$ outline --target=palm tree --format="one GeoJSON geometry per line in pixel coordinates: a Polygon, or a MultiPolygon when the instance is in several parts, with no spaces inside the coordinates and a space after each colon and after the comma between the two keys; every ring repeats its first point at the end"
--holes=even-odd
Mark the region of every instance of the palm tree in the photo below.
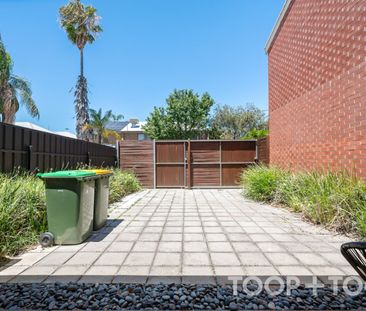
{"type": "Polygon", "coordinates": [[[84,125],[89,123],[89,118],[88,109],[89,105],[88,96],[87,81],[84,75],[83,52],[87,43],[91,44],[95,41],[97,34],[103,31],[99,24],[100,18],[96,13],[96,9],[91,6],[85,6],[78,0],[72,0],[67,4],[59,9],[60,19],[61,26],[64,28],[70,41],[75,45],[76,45],[80,52],[80,72],[74,94],[75,98],[76,126],[76,132],[79,139],[88,139],[91,132],[83,130],[84,125]]]}
{"type": "Polygon", "coordinates": [[[13,66],[12,60],[3,43],[0,36],[0,111],[3,123],[14,123],[15,119],[15,115],[18,110],[20,105],[24,105],[32,117],[39,117],[39,111],[32,97],[32,93],[29,82],[22,78],[13,74],[12,72],[13,66]]]}
{"type": "Polygon", "coordinates": [[[104,115],[103,116],[102,109],[100,109],[97,111],[93,109],[89,109],[89,111],[91,119],[90,123],[84,125],[83,130],[85,131],[90,130],[94,132],[96,134],[98,143],[101,144],[102,140],[102,138],[108,138],[109,136],[113,136],[117,139],[121,138],[120,137],[115,131],[108,130],[106,127],[108,122],[114,120],[112,121],[117,121],[123,118],[123,116],[121,115],[114,115],[111,110],[106,111],[104,115]]]}

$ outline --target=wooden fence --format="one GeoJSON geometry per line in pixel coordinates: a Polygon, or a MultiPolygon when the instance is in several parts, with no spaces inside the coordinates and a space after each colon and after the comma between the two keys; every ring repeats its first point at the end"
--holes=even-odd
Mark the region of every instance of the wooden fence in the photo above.
{"type": "Polygon", "coordinates": [[[267,156],[262,154],[266,149],[266,144],[264,140],[259,143],[255,140],[242,141],[212,140],[176,140],[172,141],[120,141],[120,165],[121,169],[134,172],[144,187],[151,188],[178,188],[211,187],[233,187],[238,186],[241,172],[248,166],[260,161],[266,163],[267,156]]]}
{"type": "Polygon", "coordinates": [[[266,137],[262,138],[261,138],[257,140],[258,156],[258,162],[261,163],[265,164],[269,164],[270,159],[269,158],[270,155],[269,150],[269,142],[270,144],[269,136],[266,137]]]}
{"type": "Polygon", "coordinates": [[[130,171],[134,173],[140,182],[143,187],[152,188],[154,187],[154,141],[140,141],[134,140],[128,141],[119,141],[119,155],[120,169],[130,171]]]}
{"type": "Polygon", "coordinates": [[[89,164],[95,166],[115,166],[117,162],[117,154],[115,148],[85,141],[66,137],[50,133],[34,130],[18,126],[2,123],[0,123],[0,172],[11,172],[15,169],[20,168],[32,171],[38,171],[42,172],[67,168],[74,168],[82,164],[89,164]]]}

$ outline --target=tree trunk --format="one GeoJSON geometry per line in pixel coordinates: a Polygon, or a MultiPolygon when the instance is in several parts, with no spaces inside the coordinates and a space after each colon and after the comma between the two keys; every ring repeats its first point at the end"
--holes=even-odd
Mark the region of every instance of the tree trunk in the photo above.
{"type": "Polygon", "coordinates": [[[3,106],[2,118],[2,122],[10,124],[13,124],[15,120],[15,112],[16,112],[12,104],[12,99],[13,95],[11,89],[9,88],[5,88],[4,92],[4,96],[3,101],[4,101],[3,106]]]}
{"type": "Polygon", "coordinates": [[[3,121],[4,123],[13,124],[15,119],[13,114],[3,114],[3,121]]]}
{"type": "Polygon", "coordinates": [[[83,130],[84,126],[89,123],[88,105],[87,88],[87,82],[84,76],[83,63],[83,49],[80,49],[80,73],[76,87],[75,94],[74,92],[75,97],[75,101],[76,123],[76,133],[78,138],[89,141],[91,138],[91,130],[83,130]]]}
{"type": "Polygon", "coordinates": [[[84,64],[83,57],[83,49],[80,49],[80,74],[82,78],[84,76],[84,72],[83,68],[84,64]]]}

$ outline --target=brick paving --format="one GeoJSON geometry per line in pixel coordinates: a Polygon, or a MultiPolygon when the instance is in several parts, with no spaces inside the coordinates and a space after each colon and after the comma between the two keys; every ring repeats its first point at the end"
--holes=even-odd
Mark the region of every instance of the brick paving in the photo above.
{"type": "Polygon", "coordinates": [[[243,198],[239,189],[160,190],[148,190],[135,194],[112,206],[107,226],[94,233],[88,241],[79,245],[65,246],[56,246],[45,249],[39,247],[16,258],[0,271],[0,282],[44,282],[67,281],[94,282],[185,282],[204,283],[227,282],[227,276],[268,276],[272,275],[285,276],[295,275],[305,277],[340,276],[356,274],[339,252],[340,245],[349,239],[303,221],[300,217],[285,210],[254,202],[243,198]]]}

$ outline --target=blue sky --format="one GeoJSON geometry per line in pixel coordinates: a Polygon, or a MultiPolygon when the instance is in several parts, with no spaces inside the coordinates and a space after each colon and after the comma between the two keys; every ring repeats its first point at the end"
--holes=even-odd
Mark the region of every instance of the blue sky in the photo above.
{"type": "MultiPolygon", "coordinates": [[[[250,102],[267,111],[268,100],[267,58],[264,52],[264,46],[283,4],[284,0],[83,0],[87,4],[93,4],[101,17],[104,31],[94,44],[85,49],[85,74],[89,82],[91,108],[109,109],[124,115],[126,119],[134,117],[144,120],[154,106],[165,105],[165,99],[174,88],[190,88],[200,93],[206,91],[220,104],[240,105],[250,102]]],[[[17,115],[17,121],[31,121],[52,130],[74,129],[74,112],[72,88],[76,81],[79,69],[79,56],[77,48],[70,43],[58,23],[58,9],[67,0],[0,0],[0,32],[4,42],[14,61],[14,73],[31,81],[34,97],[42,114],[39,120],[29,118],[23,108],[17,115]]]]}

